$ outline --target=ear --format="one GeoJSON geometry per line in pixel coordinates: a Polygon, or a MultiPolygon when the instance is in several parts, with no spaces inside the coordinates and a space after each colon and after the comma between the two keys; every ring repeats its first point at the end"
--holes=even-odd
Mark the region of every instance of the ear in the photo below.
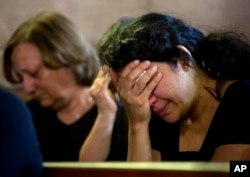
{"type": "MultiPolygon", "coordinates": [[[[178,64],[179,62],[181,66],[184,71],[188,71],[190,69],[191,61],[190,59],[190,61],[184,60],[186,61],[182,60],[178,60],[178,64]]],[[[192,60],[192,56],[191,53],[185,46],[181,45],[177,45],[176,47],[184,52],[188,54],[188,55],[192,60]]]]}
{"type": "Polygon", "coordinates": [[[188,54],[190,57],[191,58],[192,58],[192,54],[191,53],[185,46],[181,45],[177,45],[176,47],[181,50],[188,54]]]}

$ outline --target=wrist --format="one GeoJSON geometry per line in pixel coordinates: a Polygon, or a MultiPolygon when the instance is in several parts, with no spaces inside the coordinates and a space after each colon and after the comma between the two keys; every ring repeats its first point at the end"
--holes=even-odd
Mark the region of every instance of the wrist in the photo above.
{"type": "Polygon", "coordinates": [[[135,132],[146,130],[147,130],[149,125],[149,121],[145,120],[145,121],[136,122],[132,121],[129,120],[129,125],[130,131],[135,132]]]}

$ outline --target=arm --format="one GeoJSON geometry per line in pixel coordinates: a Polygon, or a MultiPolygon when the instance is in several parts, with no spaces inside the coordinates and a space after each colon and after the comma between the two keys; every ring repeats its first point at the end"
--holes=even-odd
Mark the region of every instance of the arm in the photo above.
{"type": "Polygon", "coordinates": [[[148,126],[135,127],[129,126],[129,138],[128,157],[128,161],[161,161],[161,156],[159,151],[154,150],[151,148],[151,144],[148,132],[148,126]]]}
{"type": "Polygon", "coordinates": [[[227,145],[222,145],[217,148],[213,156],[212,161],[223,162],[223,161],[226,162],[234,160],[236,161],[243,160],[250,160],[250,145],[248,144],[231,144],[227,145]]]}
{"type": "Polygon", "coordinates": [[[93,127],[90,133],[85,141],[82,146],[80,151],[79,158],[80,161],[102,161],[106,160],[110,150],[111,139],[117,110],[117,106],[113,98],[108,90],[109,78],[104,70],[100,70],[100,71],[92,86],[91,85],[91,90],[92,96],[96,103],[98,108],[98,115],[93,127]]]}
{"type": "Polygon", "coordinates": [[[155,158],[152,152],[150,140],[148,127],[151,116],[151,112],[149,102],[149,98],[151,93],[161,79],[161,74],[157,72],[157,68],[152,66],[150,62],[143,62],[136,61],[129,63],[119,75],[113,71],[111,73],[112,84],[113,83],[126,110],[127,116],[129,120],[129,124],[128,157],[128,161],[147,161],[160,160],[155,158]]]}

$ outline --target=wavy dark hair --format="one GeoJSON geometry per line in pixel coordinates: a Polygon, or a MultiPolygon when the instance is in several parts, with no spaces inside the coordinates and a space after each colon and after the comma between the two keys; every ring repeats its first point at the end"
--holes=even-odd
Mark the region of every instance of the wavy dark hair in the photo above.
{"type": "Polygon", "coordinates": [[[111,25],[103,34],[98,42],[96,46],[97,52],[101,61],[104,60],[105,60],[107,54],[108,48],[109,45],[116,35],[116,33],[119,33],[119,29],[120,31],[122,27],[131,21],[132,21],[133,17],[129,17],[126,16],[119,18],[116,22],[111,25]]]}
{"type": "Polygon", "coordinates": [[[188,25],[180,20],[167,15],[155,13],[150,13],[137,18],[136,18],[126,25],[120,31],[112,41],[109,46],[108,53],[108,58],[105,63],[109,66],[116,71],[120,70],[126,65],[130,62],[135,59],[143,60],[160,61],[168,62],[174,64],[177,62],[177,58],[181,54],[179,49],[175,46],[180,45],[185,46],[191,53],[195,52],[199,44],[205,37],[202,32],[201,32],[195,28],[188,25]]]}
{"type": "Polygon", "coordinates": [[[191,60],[192,65],[188,65],[191,67],[200,67],[208,76],[217,81],[217,85],[214,91],[210,88],[206,88],[217,100],[221,100],[221,87],[225,80],[249,79],[250,73],[249,65],[250,67],[250,47],[247,40],[243,35],[239,35],[233,32],[213,32],[206,36],[201,31],[179,19],[166,14],[156,13],[149,13],[136,18],[122,28],[119,33],[110,43],[108,49],[108,54],[104,62],[107,65],[115,71],[120,71],[130,62],[136,59],[143,60],[166,62],[174,66],[176,65],[178,58],[188,64],[191,60]],[[181,50],[176,46],[182,45],[190,51],[191,56],[181,50]]]}

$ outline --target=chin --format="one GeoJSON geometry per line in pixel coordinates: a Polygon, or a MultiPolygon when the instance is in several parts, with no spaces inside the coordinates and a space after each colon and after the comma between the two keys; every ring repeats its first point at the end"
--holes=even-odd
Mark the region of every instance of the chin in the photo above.
{"type": "Polygon", "coordinates": [[[169,123],[174,123],[178,121],[179,120],[178,116],[175,116],[170,114],[170,115],[161,116],[161,118],[165,121],[169,123]]]}
{"type": "Polygon", "coordinates": [[[52,107],[52,105],[53,105],[51,101],[43,100],[39,100],[41,106],[44,107],[52,107]]]}

